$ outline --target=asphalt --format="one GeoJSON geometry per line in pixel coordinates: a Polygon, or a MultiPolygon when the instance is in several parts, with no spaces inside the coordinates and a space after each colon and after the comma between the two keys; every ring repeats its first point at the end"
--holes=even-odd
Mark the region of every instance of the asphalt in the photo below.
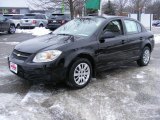
{"type": "Polygon", "coordinates": [[[125,64],[125,65],[98,74],[97,78],[94,78],[85,88],[78,90],[72,90],[68,88],[65,84],[51,85],[38,84],[36,85],[31,85],[13,74],[9,71],[7,63],[7,57],[11,52],[16,44],[22,41],[36,37],[29,34],[24,34],[20,33],[18,34],[8,35],[4,34],[0,34],[0,120],[66,120],[160,120],[160,57],[159,50],[160,52],[160,44],[156,44],[156,45],[152,54],[151,61],[149,65],[145,67],[138,67],[136,63],[125,64]]]}

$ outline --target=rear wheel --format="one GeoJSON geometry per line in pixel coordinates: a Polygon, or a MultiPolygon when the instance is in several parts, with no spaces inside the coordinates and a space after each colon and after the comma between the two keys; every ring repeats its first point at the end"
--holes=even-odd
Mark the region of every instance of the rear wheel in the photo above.
{"type": "Polygon", "coordinates": [[[16,30],[15,25],[10,25],[10,27],[8,33],[11,34],[15,33],[16,30]]]}
{"type": "Polygon", "coordinates": [[[143,50],[139,60],[137,62],[138,65],[141,66],[147,66],[149,64],[150,60],[151,52],[150,48],[146,46],[143,50]]]}
{"type": "Polygon", "coordinates": [[[44,25],[42,24],[40,24],[39,27],[44,27],[44,25]]]}
{"type": "Polygon", "coordinates": [[[85,87],[89,82],[91,80],[92,72],[92,67],[90,61],[84,58],[79,58],[79,59],[75,61],[71,67],[70,71],[69,72],[69,77],[67,83],[70,87],[78,89],[85,87]]]}
{"type": "Polygon", "coordinates": [[[20,29],[20,24],[19,24],[15,27],[18,29],[20,29]]]}

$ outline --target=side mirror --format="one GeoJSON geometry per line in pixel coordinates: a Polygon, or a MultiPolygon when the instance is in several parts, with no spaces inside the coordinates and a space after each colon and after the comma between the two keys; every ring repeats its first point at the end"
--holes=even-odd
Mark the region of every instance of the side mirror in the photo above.
{"type": "Polygon", "coordinates": [[[116,35],[112,32],[105,32],[101,37],[101,39],[114,38],[115,36],[116,35]]]}

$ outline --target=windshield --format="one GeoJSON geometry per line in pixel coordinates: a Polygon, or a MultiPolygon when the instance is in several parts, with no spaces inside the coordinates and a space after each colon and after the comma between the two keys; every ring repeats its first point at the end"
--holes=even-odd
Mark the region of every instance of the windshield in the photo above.
{"type": "Polygon", "coordinates": [[[102,18],[81,18],[79,19],[75,19],[67,23],[59,28],[52,33],[55,34],[68,34],[72,35],[87,36],[85,37],[92,35],[97,29],[101,24],[102,23],[106,20],[102,18]]]}
{"type": "Polygon", "coordinates": [[[22,18],[25,19],[35,19],[35,14],[27,14],[22,18]]]}
{"type": "Polygon", "coordinates": [[[64,18],[64,14],[52,14],[50,17],[50,19],[63,19],[64,18]]]}

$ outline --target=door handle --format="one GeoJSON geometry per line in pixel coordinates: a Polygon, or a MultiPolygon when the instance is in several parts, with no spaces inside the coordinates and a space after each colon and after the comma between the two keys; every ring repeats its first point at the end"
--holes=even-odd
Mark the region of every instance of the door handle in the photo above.
{"type": "Polygon", "coordinates": [[[125,44],[127,41],[128,40],[122,40],[122,44],[125,44]]]}
{"type": "Polygon", "coordinates": [[[140,37],[140,40],[143,40],[143,37],[140,37]]]}

